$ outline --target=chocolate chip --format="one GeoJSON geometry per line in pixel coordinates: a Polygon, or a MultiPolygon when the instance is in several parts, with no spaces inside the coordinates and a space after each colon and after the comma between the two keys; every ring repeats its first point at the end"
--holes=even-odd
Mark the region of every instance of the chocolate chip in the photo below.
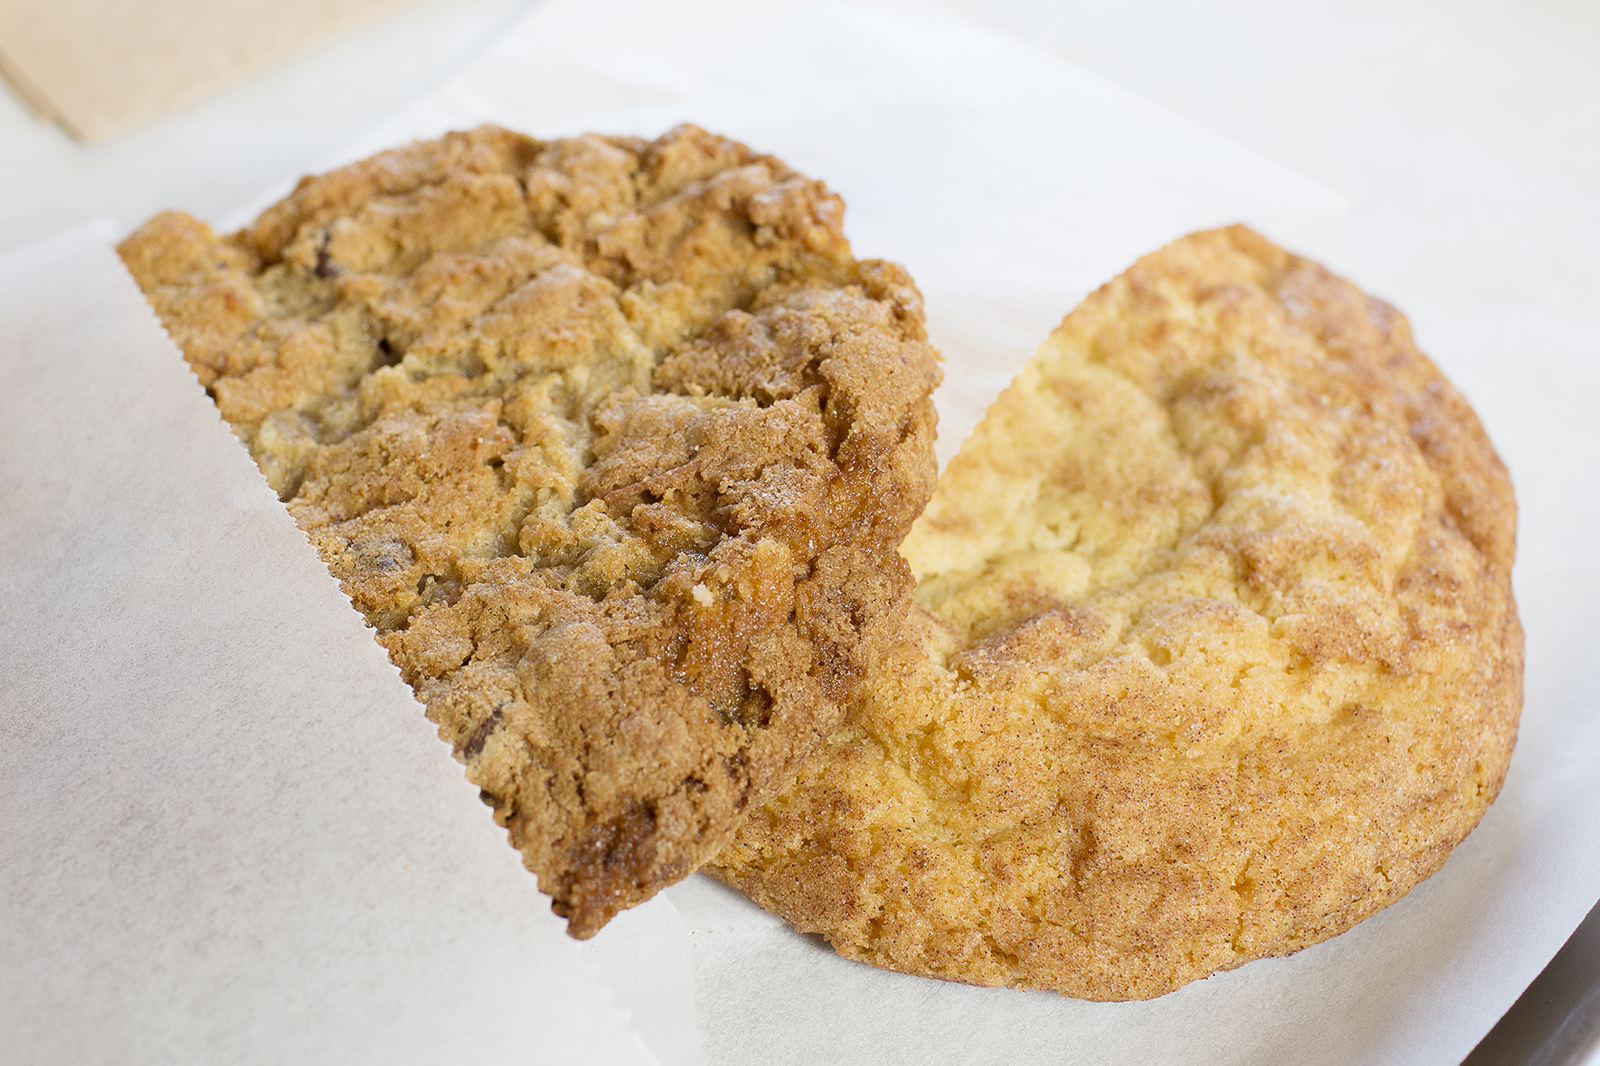
{"type": "Polygon", "coordinates": [[[467,758],[473,758],[481,752],[489,736],[500,724],[503,718],[502,710],[497,709],[492,714],[476,727],[462,749],[463,756],[467,758]]]}

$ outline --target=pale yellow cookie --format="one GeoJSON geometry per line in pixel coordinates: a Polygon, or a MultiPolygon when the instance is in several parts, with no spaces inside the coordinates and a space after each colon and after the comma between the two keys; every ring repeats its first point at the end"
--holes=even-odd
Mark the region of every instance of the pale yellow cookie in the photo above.
{"type": "Polygon", "coordinates": [[[1293,952],[1350,928],[1431,875],[1485,812],[1506,774],[1521,700],[1522,637],[1510,588],[1516,514],[1508,476],[1468,405],[1416,348],[1402,316],[1326,271],[1239,227],[1189,236],[1145,258],[1072,312],[993,407],[940,480],[932,501],[901,547],[920,583],[905,643],[868,676],[845,727],[805,764],[797,780],[748,819],[713,871],[804,930],[823,933],[842,954],[890,969],[981,984],[1040,988],[1101,1000],[1149,998],[1247,960],[1293,952]]]}
{"type": "Polygon", "coordinates": [[[894,548],[931,492],[936,356],[925,340],[920,295],[899,266],[854,260],[842,231],[843,203],[820,183],[728,139],[683,126],[654,141],[600,135],[545,142],[491,127],[413,145],[310,179],[244,231],[221,239],[187,215],[162,214],[123,242],[121,254],[203,383],[382,642],[579,938],[696,868],[726,842],[740,818],[836,726],[869,658],[898,631],[913,583],[894,548]]]}

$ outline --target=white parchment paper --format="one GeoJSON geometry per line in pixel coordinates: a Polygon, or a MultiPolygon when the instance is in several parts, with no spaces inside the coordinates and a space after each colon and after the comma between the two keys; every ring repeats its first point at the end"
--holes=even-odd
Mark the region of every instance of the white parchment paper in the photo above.
{"type": "MultiPolygon", "coordinates": [[[[692,877],[576,948],[549,934],[542,900],[464,784],[415,708],[354,620],[350,643],[312,668],[287,671],[286,709],[314,723],[296,731],[210,732],[216,757],[262,796],[324,742],[371,767],[427,762],[425,740],[439,748],[433,790],[385,841],[472,850],[457,868],[471,888],[440,878],[428,890],[474,899],[469,932],[498,1004],[537,988],[521,1020],[590,1046],[594,1062],[632,1050],[592,973],[661,1063],[1355,1063],[1456,1063],[1546,962],[1600,894],[1600,676],[1586,647],[1600,626],[1600,572],[1589,556],[1599,446],[1582,407],[1600,383],[1585,318],[1487,298],[1465,308],[1421,279],[1414,291],[1381,293],[1402,308],[1430,311],[1421,344],[1476,403],[1516,480],[1523,519],[1517,584],[1529,637],[1527,701],[1521,740],[1503,797],[1439,875],[1355,931],[1288,959],[1258,962],[1146,1004],[1095,1004],[890,975],[844,961],[706,878],[692,877]],[[377,672],[365,710],[324,695],[349,691],[343,668],[364,660],[377,672]],[[382,720],[421,746],[400,756],[342,720],[382,720]],[[581,1003],[542,996],[553,972],[581,1003]]],[[[932,337],[946,355],[939,453],[946,460],[1033,348],[1081,296],[1150,250],[1192,229],[1241,220],[1340,271],[1337,254],[1381,259],[1386,250],[1342,242],[1343,197],[995,33],[911,9],[808,4],[564,2],[545,4],[442,89],[343,151],[335,163],[417,137],[492,120],[545,137],[594,130],[652,136],[686,119],[739,138],[829,182],[847,197],[847,226],[859,254],[903,261],[924,289],[932,337]]],[[[39,607],[55,633],[96,618],[96,648],[128,642],[130,656],[177,692],[223,683],[176,670],[170,641],[148,640],[134,620],[217,602],[230,607],[313,578],[308,548],[293,572],[258,573],[250,550],[219,567],[227,580],[109,601],[92,582],[75,596],[95,609],[39,607]]],[[[167,904],[145,933],[86,938],[58,986],[92,982],[98,954],[148,959],[151,972],[222,990],[167,1027],[172,1033],[233,1033],[252,1008],[245,984],[181,976],[195,963],[171,953],[188,920],[167,904]]],[[[138,909],[131,881],[91,857],[62,868],[6,841],[2,908],[20,893],[61,928],[102,900],[117,914],[138,909]],[[43,888],[76,879],[86,884],[58,900],[43,888]]],[[[72,751],[91,722],[78,709],[128,698],[118,670],[88,678],[61,666],[33,636],[6,663],[57,710],[37,760],[72,751]]],[[[412,984],[420,966],[361,982],[322,980],[321,1000],[369,1021],[403,1001],[408,1033],[457,1027],[476,984],[434,1004],[412,984]]],[[[321,867],[361,835],[327,814],[291,820],[300,861],[272,866],[300,894],[294,915],[323,928],[343,904],[312,906],[321,867]]],[[[319,966],[289,921],[219,949],[215,970],[270,956],[275,984],[253,1002],[279,997],[319,966]]],[[[128,500],[73,509],[42,493],[29,530],[75,531],[39,558],[67,558],[71,547],[148,521],[128,500]]],[[[197,557],[239,539],[239,515],[189,495],[193,526],[163,536],[197,557]]],[[[10,433],[48,434],[50,423],[28,399],[37,382],[0,389],[0,463],[11,464],[10,433]]],[[[0,564],[8,606],[12,581],[77,587],[73,568],[52,563],[46,579],[33,555],[0,564]]],[[[389,817],[381,804],[354,800],[355,815],[307,781],[298,803],[366,824],[389,817]]],[[[80,808],[44,816],[36,799],[4,808],[7,821],[68,826],[105,820],[80,808]]],[[[138,791],[160,769],[140,760],[97,765],[107,788],[138,791]]],[[[264,814],[262,803],[216,813],[210,838],[226,839],[264,814]]],[[[46,965],[14,967],[6,941],[5,989],[38,983],[46,965]]],[[[150,427],[121,431],[116,448],[140,456],[150,427]]],[[[362,899],[382,907],[398,886],[378,879],[362,899]]],[[[31,760],[0,761],[9,794],[31,760]]],[[[254,633],[267,616],[246,610],[234,633],[254,633]]],[[[164,477],[184,483],[188,458],[173,456],[164,477]]],[[[135,1021],[95,1032],[166,1032],[135,1021]]],[[[53,476],[67,485],[94,483],[72,468],[53,476]]],[[[0,611],[0,638],[23,631],[0,611]]],[[[265,201],[222,223],[245,222],[265,201]]],[[[50,1026],[26,1036],[44,1047],[50,1026]]],[[[238,666],[215,658],[222,679],[238,666]]]]}

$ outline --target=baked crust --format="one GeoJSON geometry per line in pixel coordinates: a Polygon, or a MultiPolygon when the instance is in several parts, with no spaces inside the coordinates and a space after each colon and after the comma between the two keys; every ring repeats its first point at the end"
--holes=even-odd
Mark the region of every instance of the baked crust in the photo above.
{"type": "Polygon", "coordinates": [[[1511,593],[1515,510],[1510,480],[1471,409],[1415,346],[1402,316],[1319,267],[1240,227],[1191,235],[1143,259],[1068,315],[963,446],[901,550],[920,581],[905,643],[864,683],[845,726],[741,830],[710,869],[804,931],[823,933],[843,955],[895,970],[980,984],[1052,989],[1089,1000],[1147,999],[1252,959],[1290,953],[1350,928],[1436,871],[1498,793],[1512,749],[1521,700],[1522,635],[1511,593]]]}
{"type": "Polygon", "coordinates": [[[899,629],[912,581],[894,549],[932,490],[936,355],[926,342],[920,296],[901,267],[854,260],[842,231],[842,202],[823,186],[737,143],[685,125],[655,141],[595,136],[544,142],[492,127],[416,144],[302,182],[241,233],[219,238],[186,214],[158,215],[118,249],[191,365],[409,682],[578,938],[693,870],[725,843],[741,816],[835,728],[866,663],[899,629]]]}

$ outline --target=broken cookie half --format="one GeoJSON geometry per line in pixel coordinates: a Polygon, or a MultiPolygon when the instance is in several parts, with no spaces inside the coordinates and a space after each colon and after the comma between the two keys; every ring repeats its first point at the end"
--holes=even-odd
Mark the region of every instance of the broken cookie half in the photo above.
{"type": "Polygon", "coordinates": [[[1516,512],[1508,475],[1468,404],[1417,348],[1401,315],[1323,269],[1240,227],[1190,235],[1148,256],[1083,302],[1046,341],[952,461],[902,549],[920,582],[905,641],[868,674],[846,724],[714,859],[713,871],[804,931],[823,933],[842,954],[894,970],[979,984],[1040,988],[1095,1000],[1147,999],[1248,960],[1289,953],[1339,933],[1397,899],[1437,869],[1492,802],[1507,772],[1522,697],[1522,639],[1511,587],[1516,512]]]}
{"type": "Polygon", "coordinates": [[[594,135],[546,142],[491,127],[402,148],[302,182],[247,229],[222,238],[182,213],[155,217],[119,246],[124,260],[197,375],[423,702],[577,938],[697,868],[726,843],[742,818],[835,729],[866,665],[901,627],[913,582],[895,548],[932,491],[935,365],[915,285],[894,263],[855,261],[842,231],[842,202],[822,185],[745,146],[685,125],[654,141],[594,135]]]}

